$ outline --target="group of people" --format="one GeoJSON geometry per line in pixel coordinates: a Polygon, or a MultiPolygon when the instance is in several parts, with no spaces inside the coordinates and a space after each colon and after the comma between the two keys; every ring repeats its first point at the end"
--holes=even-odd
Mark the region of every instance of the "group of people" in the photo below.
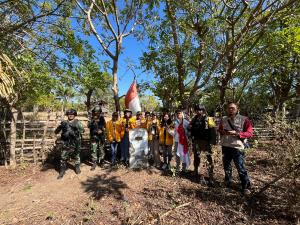
{"type": "MultiPolygon", "coordinates": [[[[171,169],[171,162],[174,155],[176,163],[176,173],[185,172],[190,164],[190,153],[189,149],[192,149],[194,160],[193,159],[195,176],[199,177],[199,172],[201,153],[205,153],[208,163],[209,184],[212,185],[214,180],[214,170],[212,146],[216,144],[217,131],[220,135],[220,143],[222,147],[223,163],[225,175],[225,182],[226,186],[231,187],[232,179],[232,170],[231,163],[233,160],[238,172],[241,183],[241,189],[243,193],[249,192],[250,182],[244,162],[244,156],[245,140],[253,136],[253,129],[251,121],[246,117],[238,114],[238,105],[234,103],[230,103],[227,107],[227,115],[220,120],[217,128],[213,117],[209,117],[204,106],[197,104],[194,107],[194,115],[192,119],[185,118],[184,113],[181,109],[177,109],[173,115],[166,111],[159,115],[155,112],[137,112],[134,117],[129,109],[124,110],[124,114],[122,118],[117,112],[112,113],[112,119],[106,122],[101,112],[101,108],[97,106],[93,109],[91,119],[88,124],[90,131],[91,154],[92,164],[91,170],[95,170],[97,166],[97,161],[101,167],[104,161],[105,152],[104,148],[106,140],[109,142],[111,150],[111,165],[114,166],[118,162],[117,155],[118,148],[121,152],[119,161],[127,167],[129,166],[129,150],[130,146],[129,135],[130,130],[137,128],[142,128],[146,130],[148,134],[148,145],[150,149],[149,158],[149,163],[159,169],[167,171],[171,169]]],[[[81,135],[84,130],[81,122],[76,119],[77,113],[74,109],[66,110],[67,120],[62,122],[55,131],[56,135],[62,130],[61,138],[63,142],[63,147],[61,153],[59,180],[64,176],[66,169],[66,162],[72,153],[75,157],[75,173],[80,174],[80,147],[81,135]]]]}

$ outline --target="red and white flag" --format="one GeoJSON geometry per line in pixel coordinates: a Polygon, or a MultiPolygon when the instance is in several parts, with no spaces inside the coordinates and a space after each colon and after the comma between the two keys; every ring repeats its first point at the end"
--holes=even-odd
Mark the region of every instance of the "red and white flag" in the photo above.
{"type": "Polygon", "coordinates": [[[125,97],[125,104],[126,108],[130,109],[134,115],[136,112],[141,111],[141,108],[139,99],[137,89],[137,85],[135,80],[134,80],[129,89],[125,97]]]}

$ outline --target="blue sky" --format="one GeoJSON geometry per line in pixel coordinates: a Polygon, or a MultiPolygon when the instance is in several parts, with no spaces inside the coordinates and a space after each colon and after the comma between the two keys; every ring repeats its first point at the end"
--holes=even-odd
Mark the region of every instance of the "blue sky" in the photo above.
{"type": "MultiPolygon", "coordinates": [[[[142,55],[143,51],[146,51],[147,45],[147,41],[143,41],[137,40],[132,36],[128,36],[124,41],[123,46],[124,50],[120,58],[119,67],[119,82],[120,96],[126,93],[130,85],[134,78],[134,75],[132,71],[128,69],[128,59],[133,64],[138,67],[140,67],[139,59],[142,55]]],[[[143,70],[138,68],[135,68],[134,70],[137,76],[137,82],[142,81],[147,81],[151,82],[153,79],[153,74],[149,74],[149,72],[143,72],[143,70]]],[[[150,90],[149,93],[145,93],[150,95],[150,90]]]]}
{"type": "MultiPolygon", "coordinates": [[[[143,51],[147,50],[148,43],[148,39],[146,38],[143,40],[137,40],[132,34],[124,38],[122,46],[123,50],[119,58],[118,74],[119,80],[119,96],[125,95],[132,82],[134,77],[134,74],[128,67],[129,64],[133,64],[135,73],[137,76],[137,82],[150,82],[154,79],[154,75],[147,72],[143,72],[140,66],[139,59],[142,55],[143,51]]],[[[97,52],[100,60],[108,60],[112,66],[112,61],[106,54],[102,54],[103,50],[100,44],[94,36],[94,35],[89,36],[85,36],[81,33],[77,34],[78,35],[85,39],[89,41],[89,42],[97,52]]],[[[104,34],[101,30],[101,26],[96,26],[101,22],[97,18],[97,22],[95,24],[95,17],[92,19],[96,28],[97,32],[104,34]]],[[[117,1],[118,7],[120,11],[123,10],[125,6],[123,1],[117,1]]],[[[109,16],[110,23],[116,31],[116,24],[113,18],[109,16]]],[[[158,12],[160,15],[164,15],[161,7],[159,7],[158,12]]],[[[150,90],[143,93],[147,95],[152,95],[152,92],[150,90]]],[[[128,27],[127,32],[131,29],[133,23],[130,23],[128,27]]],[[[76,23],[72,25],[76,27],[76,23]]],[[[123,27],[121,25],[121,30],[123,27]]],[[[114,45],[112,43],[111,47],[114,45]]]]}
{"type": "MultiPolygon", "coordinates": [[[[139,58],[142,56],[143,52],[147,50],[148,43],[147,39],[142,40],[138,40],[132,35],[126,37],[123,41],[122,48],[123,50],[119,58],[118,74],[119,80],[119,96],[125,95],[132,82],[134,78],[134,74],[132,70],[128,69],[128,65],[130,64],[134,66],[134,71],[137,76],[136,78],[138,83],[142,81],[150,82],[154,79],[154,75],[147,72],[143,72],[143,70],[140,66],[139,58]]],[[[93,47],[96,51],[97,55],[100,60],[108,60],[112,65],[112,61],[107,55],[103,53],[103,49],[98,41],[93,35],[89,36],[82,35],[77,33],[80,37],[88,41],[93,47]]],[[[150,89],[143,94],[149,95],[153,95],[150,89]]],[[[107,72],[111,72],[110,68],[107,72]]]]}
{"type": "MultiPolygon", "coordinates": [[[[134,71],[137,76],[137,81],[138,83],[142,81],[150,82],[154,79],[154,75],[147,72],[143,72],[143,70],[140,66],[139,58],[142,56],[143,52],[147,50],[147,46],[148,44],[147,40],[138,40],[133,36],[127,36],[123,41],[123,51],[119,59],[118,75],[119,77],[119,96],[125,95],[132,82],[134,78],[134,73],[128,69],[128,64],[133,64],[135,68],[134,67],[134,71]]],[[[98,56],[99,56],[100,60],[108,60],[112,63],[110,58],[104,54],[101,54],[102,48],[99,43],[94,36],[88,36],[90,37],[79,35],[83,38],[89,41],[89,42],[93,47],[96,51],[98,56]]],[[[145,94],[152,95],[152,93],[149,89],[145,94]]],[[[111,72],[111,70],[108,71],[111,72]]]]}

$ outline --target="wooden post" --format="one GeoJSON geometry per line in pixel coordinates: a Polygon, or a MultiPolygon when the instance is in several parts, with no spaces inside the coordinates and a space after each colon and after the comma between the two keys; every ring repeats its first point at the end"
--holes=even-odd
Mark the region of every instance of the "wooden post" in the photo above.
{"type": "Polygon", "coordinates": [[[3,135],[4,139],[3,142],[4,140],[3,150],[4,158],[4,162],[5,168],[8,168],[7,150],[7,145],[8,147],[7,141],[6,126],[7,120],[6,122],[7,114],[6,108],[4,108],[4,112],[3,119],[4,117],[3,124],[3,135]]]}
{"type": "Polygon", "coordinates": [[[16,137],[17,127],[16,129],[17,122],[17,118],[18,112],[16,108],[12,107],[10,108],[12,115],[10,131],[10,155],[9,159],[10,165],[13,169],[14,168],[16,167],[15,145],[16,147],[16,137]]]}
{"type": "Polygon", "coordinates": [[[25,118],[23,112],[22,113],[22,118],[23,126],[22,135],[21,150],[21,154],[20,161],[23,162],[24,160],[24,147],[26,135],[25,136],[26,131],[25,118]]]}
{"type": "Polygon", "coordinates": [[[46,123],[44,125],[43,135],[41,145],[42,145],[41,147],[41,151],[42,163],[44,163],[45,159],[45,152],[46,138],[48,127],[50,118],[50,114],[51,112],[52,111],[48,110],[48,114],[46,123]]]}
{"type": "Polygon", "coordinates": [[[34,163],[37,164],[37,160],[36,147],[36,134],[34,134],[33,147],[33,153],[34,163]]]}

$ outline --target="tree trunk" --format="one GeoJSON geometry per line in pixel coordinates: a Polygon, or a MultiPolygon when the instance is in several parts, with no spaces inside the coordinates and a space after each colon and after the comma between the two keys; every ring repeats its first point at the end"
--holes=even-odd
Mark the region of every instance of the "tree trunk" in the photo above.
{"type": "Polygon", "coordinates": [[[16,164],[15,152],[16,138],[17,137],[16,133],[17,129],[16,128],[17,122],[17,118],[18,112],[16,108],[12,107],[10,109],[12,116],[11,122],[10,137],[10,157],[9,162],[10,160],[10,166],[13,168],[15,168],[16,164]]]}
{"type": "Polygon", "coordinates": [[[91,97],[93,93],[93,89],[89,89],[87,93],[86,94],[86,103],[85,101],[87,112],[89,112],[91,107],[91,97]]]}
{"type": "Polygon", "coordinates": [[[112,70],[113,78],[113,86],[112,88],[113,94],[115,105],[116,111],[119,112],[121,111],[119,99],[119,95],[118,80],[118,73],[117,75],[118,69],[118,57],[117,57],[113,59],[113,66],[112,70]]]}
{"type": "Polygon", "coordinates": [[[219,97],[220,101],[220,105],[222,109],[223,110],[224,110],[225,100],[226,95],[226,91],[228,87],[228,83],[230,78],[228,78],[232,76],[228,74],[226,74],[224,78],[221,81],[221,85],[219,86],[220,90],[220,94],[219,97]]]}
{"type": "Polygon", "coordinates": [[[223,106],[225,102],[225,96],[226,88],[222,87],[220,87],[220,105],[223,106]]]}
{"type": "Polygon", "coordinates": [[[228,84],[232,78],[235,72],[234,63],[234,55],[235,53],[234,48],[232,48],[227,56],[227,63],[225,77],[221,78],[220,95],[220,106],[221,106],[223,110],[225,110],[224,107],[225,104],[226,90],[228,88],[228,84]]]}
{"type": "Polygon", "coordinates": [[[178,84],[179,94],[179,99],[181,103],[181,104],[184,108],[187,107],[187,101],[185,101],[184,96],[185,89],[184,86],[184,82],[185,72],[183,54],[179,41],[178,35],[176,27],[177,22],[176,19],[175,14],[169,2],[169,0],[166,0],[166,4],[167,14],[168,17],[171,22],[172,36],[173,36],[174,48],[176,59],[176,65],[178,76],[178,80],[179,86],[178,84]]]}
{"type": "Polygon", "coordinates": [[[297,79],[296,94],[296,102],[295,100],[296,105],[294,114],[295,118],[300,117],[300,73],[297,74],[297,79]]]}

